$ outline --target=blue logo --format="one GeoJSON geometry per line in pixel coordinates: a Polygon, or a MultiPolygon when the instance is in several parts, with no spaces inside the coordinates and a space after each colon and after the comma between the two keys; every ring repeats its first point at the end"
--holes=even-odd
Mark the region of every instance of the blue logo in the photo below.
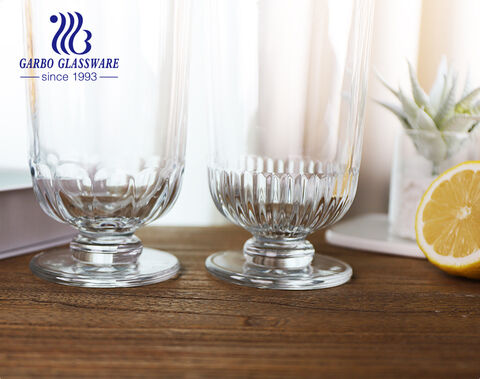
{"type": "MultiPolygon", "coordinates": [[[[76,18],[68,11],[68,21],[64,14],[59,13],[61,22],[59,28],[52,41],[52,49],[58,54],[62,54],[59,50],[68,55],[71,53],[78,55],[83,55],[88,53],[92,47],[89,41],[91,40],[92,34],[89,30],[84,29],[86,36],[84,40],[85,48],[82,52],[77,52],[74,46],[74,42],[83,25],[83,18],[81,14],[75,11],[76,18]]],[[[60,18],[56,15],[52,15],[49,20],[53,23],[57,23],[60,18]]]]}

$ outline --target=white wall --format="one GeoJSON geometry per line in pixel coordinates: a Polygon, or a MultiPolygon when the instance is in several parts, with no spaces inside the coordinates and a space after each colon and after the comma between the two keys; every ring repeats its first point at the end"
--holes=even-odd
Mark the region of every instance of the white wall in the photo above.
{"type": "MultiPolygon", "coordinates": [[[[211,198],[208,185],[207,172],[208,132],[206,114],[204,110],[206,106],[206,99],[201,81],[203,76],[202,45],[199,40],[201,32],[201,24],[199,18],[194,18],[192,28],[192,60],[190,68],[189,118],[188,125],[185,174],[181,192],[176,203],[169,213],[155,221],[153,225],[214,225],[227,223],[226,219],[218,212],[211,198]]],[[[194,7],[201,6],[200,2],[194,2],[194,7]]],[[[195,7],[193,11],[199,11],[195,7]]]]}
{"type": "Polygon", "coordinates": [[[407,59],[415,65],[417,61],[422,0],[376,0],[373,30],[372,53],[370,63],[369,87],[366,111],[365,131],[361,166],[357,194],[348,216],[369,212],[387,212],[391,165],[395,134],[400,126],[397,118],[374,102],[376,100],[386,100],[395,102],[393,95],[386,90],[375,75],[375,69],[390,83],[396,88],[400,83],[404,88],[408,88],[408,82],[407,59]]]}
{"type": "Polygon", "coordinates": [[[0,0],[0,168],[27,168],[27,155],[28,143],[26,123],[25,84],[19,79],[20,71],[18,67],[18,59],[23,56],[23,32],[21,6],[21,0],[0,0]]]}

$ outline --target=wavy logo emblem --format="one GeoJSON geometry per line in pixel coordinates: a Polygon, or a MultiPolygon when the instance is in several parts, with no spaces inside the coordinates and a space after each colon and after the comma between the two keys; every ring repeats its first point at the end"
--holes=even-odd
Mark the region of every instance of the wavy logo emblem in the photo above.
{"type": "MultiPolygon", "coordinates": [[[[78,33],[80,32],[83,24],[83,17],[79,12],[74,12],[75,16],[71,13],[67,11],[68,19],[63,13],[59,13],[60,19],[60,26],[52,41],[52,48],[57,54],[61,54],[60,50],[67,55],[71,53],[78,55],[83,55],[88,53],[92,47],[90,41],[92,34],[89,30],[83,29],[86,35],[83,41],[85,45],[84,50],[77,53],[74,43],[78,33]]],[[[59,21],[59,17],[56,15],[52,15],[49,20],[54,24],[59,21]]]]}

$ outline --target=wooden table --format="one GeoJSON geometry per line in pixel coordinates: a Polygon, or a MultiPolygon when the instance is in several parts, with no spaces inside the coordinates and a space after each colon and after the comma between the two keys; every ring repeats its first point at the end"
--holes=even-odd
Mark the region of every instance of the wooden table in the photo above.
{"type": "Polygon", "coordinates": [[[204,269],[204,258],[215,250],[241,247],[248,234],[233,227],[218,228],[149,228],[138,233],[147,245],[174,252],[182,262],[183,272],[179,279],[145,287],[124,289],[86,289],[56,285],[35,278],[28,269],[30,255],[0,261],[0,378],[36,376],[69,378],[90,376],[95,378],[146,377],[228,378],[233,377],[309,377],[358,378],[386,377],[480,378],[480,283],[447,276],[425,261],[346,250],[325,245],[321,233],[310,238],[317,250],[348,261],[354,267],[354,278],[349,284],[330,289],[304,292],[260,290],[227,284],[211,277],[204,269]]]}

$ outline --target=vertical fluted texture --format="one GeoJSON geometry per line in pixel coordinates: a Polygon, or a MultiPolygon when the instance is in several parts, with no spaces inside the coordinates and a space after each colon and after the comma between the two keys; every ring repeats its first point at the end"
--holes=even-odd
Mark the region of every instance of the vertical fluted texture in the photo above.
{"type": "Polygon", "coordinates": [[[333,223],[342,217],[350,206],[355,194],[358,175],[358,170],[341,168],[334,164],[302,160],[275,160],[256,157],[247,157],[244,167],[234,170],[210,167],[209,172],[210,189],[216,206],[227,218],[256,235],[268,238],[285,237],[303,237],[312,232],[333,223]]]}

